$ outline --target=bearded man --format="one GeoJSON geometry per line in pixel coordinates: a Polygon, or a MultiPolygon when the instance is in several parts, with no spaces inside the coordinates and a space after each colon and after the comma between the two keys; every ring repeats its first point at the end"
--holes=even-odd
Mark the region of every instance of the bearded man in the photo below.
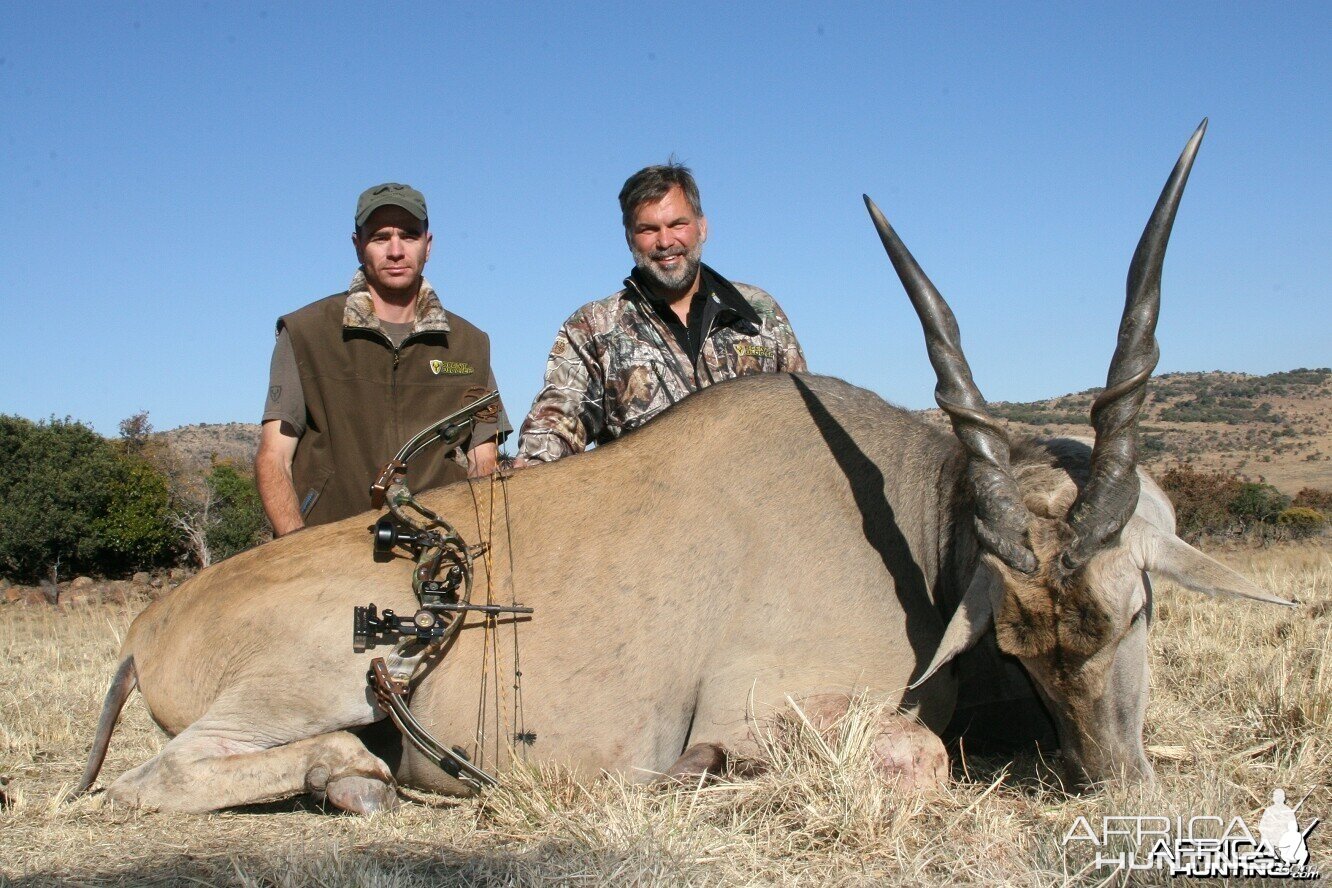
{"type": "Polygon", "coordinates": [[[628,179],[618,195],[626,239],[636,264],[620,292],[580,307],[559,329],[548,359],[544,385],[521,428],[517,465],[551,461],[583,450],[591,443],[604,444],[643,424],[676,402],[713,383],[752,373],[807,370],[806,361],[785,314],[769,294],[748,284],[731,282],[700,261],[708,230],[695,180],[687,166],[671,163],[643,168],[628,179]]]}

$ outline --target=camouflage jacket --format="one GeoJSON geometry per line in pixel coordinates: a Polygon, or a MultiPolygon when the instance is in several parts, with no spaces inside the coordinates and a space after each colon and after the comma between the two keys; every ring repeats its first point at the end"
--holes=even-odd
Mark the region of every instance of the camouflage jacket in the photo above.
{"type": "Polygon", "coordinates": [[[580,308],[559,329],[548,359],[544,385],[521,428],[518,457],[535,461],[552,461],[584,450],[589,443],[604,444],[641,425],[679,400],[716,382],[754,373],[807,370],[805,358],[785,314],[769,294],[745,283],[732,284],[713,272],[714,292],[707,293],[699,361],[691,367],[689,358],[632,278],[626,279],[624,290],[580,308]]]}

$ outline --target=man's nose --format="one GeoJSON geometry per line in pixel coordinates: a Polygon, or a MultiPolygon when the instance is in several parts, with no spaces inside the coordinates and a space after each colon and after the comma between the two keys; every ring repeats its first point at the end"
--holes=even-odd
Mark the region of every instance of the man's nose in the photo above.
{"type": "Polygon", "coordinates": [[[398,257],[404,254],[405,250],[405,242],[399,235],[394,235],[389,239],[388,246],[388,252],[390,256],[398,257]]]}

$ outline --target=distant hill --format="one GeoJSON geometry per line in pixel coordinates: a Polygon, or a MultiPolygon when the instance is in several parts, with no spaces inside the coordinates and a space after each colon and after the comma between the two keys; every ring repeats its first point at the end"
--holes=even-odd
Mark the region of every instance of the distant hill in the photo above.
{"type": "MultiPolygon", "coordinates": [[[[1199,468],[1235,472],[1255,481],[1265,481],[1291,496],[1307,485],[1332,491],[1332,369],[1301,369],[1262,376],[1222,372],[1164,374],[1152,379],[1140,429],[1140,450],[1146,467],[1158,469],[1187,460],[1199,468]]],[[[1091,404],[1099,388],[1031,403],[995,402],[991,411],[1009,421],[1011,431],[1047,436],[1092,434],[1088,417],[1091,404]]]]}
{"type": "Polygon", "coordinates": [[[202,473],[207,471],[214,461],[227,461],[247,471],[252,467],[258,445],[260,430],[259,424],[232,422],[228,423],[189,425],[154,434],[153,439],[167,443],[188,466],[202,473]]]}
{"type": "MultiPolygon", "coordinates": [[[[1269,483],[1291,496],[1307,485],[1332,491],[1332,369],[1297,369],[1263,376],[1221,372],[1163,374],[1152,379],[1141,429],[1140,448],[1147,467],[1159,469],[1186,460],[1201,468],[1230,471],[1269,483]]],[[[205,470],[213,458],[229,460],[246,467],[252,464],[259,437],[259,426],[250,422],[185,426],[157,434],[190,463],[205,470]]],[[[1099,388],[1028,403],[994,402],[991,411],[1007,420],[1012,432],[1047,436],[1092,434],[1088,418],[1091,403],[1099,388]]],[[[936,422],[945,422],[940,410],[925,411],[936,422]]]]}

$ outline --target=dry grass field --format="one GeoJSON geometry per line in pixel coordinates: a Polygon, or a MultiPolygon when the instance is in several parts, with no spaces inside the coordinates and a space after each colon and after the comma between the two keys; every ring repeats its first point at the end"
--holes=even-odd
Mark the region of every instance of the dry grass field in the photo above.
{"type": "MultiPolygon", "coordinates": [[[[775,765],[764,778],[693,789],[646,787],[609,779],[579,786],[552,772],[518,774],[483,800],[460,802],[417,796],[395,813],[364,818],[327,813],[301,800],[207,816],[160,815],[113,808],[97,797],[63,801],[80,773],[120,637],[139,605],[95,605],[61,611],[48,607],[0,606],[0,778],[7,778],[8,805],[0,808],[0,885],[424,886],[429,885],[984,885],[1007,886],[1166,884],[1160,870],[1126,875],[1094,866],[1088,843],[1060,844],[1078,815],[1211,814],[1255,824],[1274,787],[1284,786],[1292,804],[1308,795],[1299,817],[1332,817],[1332,548],[1326,542],[1225,553],[1221,557],[1271,590],[1306,603],[1300,611],[1206,599],[1161,584],[1152,646],[1153,692],[1145,738],[1160,779],[1156,788],[1067,797],[1042,761],[966,761],[946,790],[916,794],[895,792],[872,777],[865,751],[865,712],[853,712],[830,742],[793,727],[767,741],[775,765]]],[[[163,742],[135,697],[128,706],[103,774],[103,783],[150,756],[163,742]]],[[[1332,879],[1332,830],[1319,827],[1310,837],[1311,862],[1332,879]]]]}

